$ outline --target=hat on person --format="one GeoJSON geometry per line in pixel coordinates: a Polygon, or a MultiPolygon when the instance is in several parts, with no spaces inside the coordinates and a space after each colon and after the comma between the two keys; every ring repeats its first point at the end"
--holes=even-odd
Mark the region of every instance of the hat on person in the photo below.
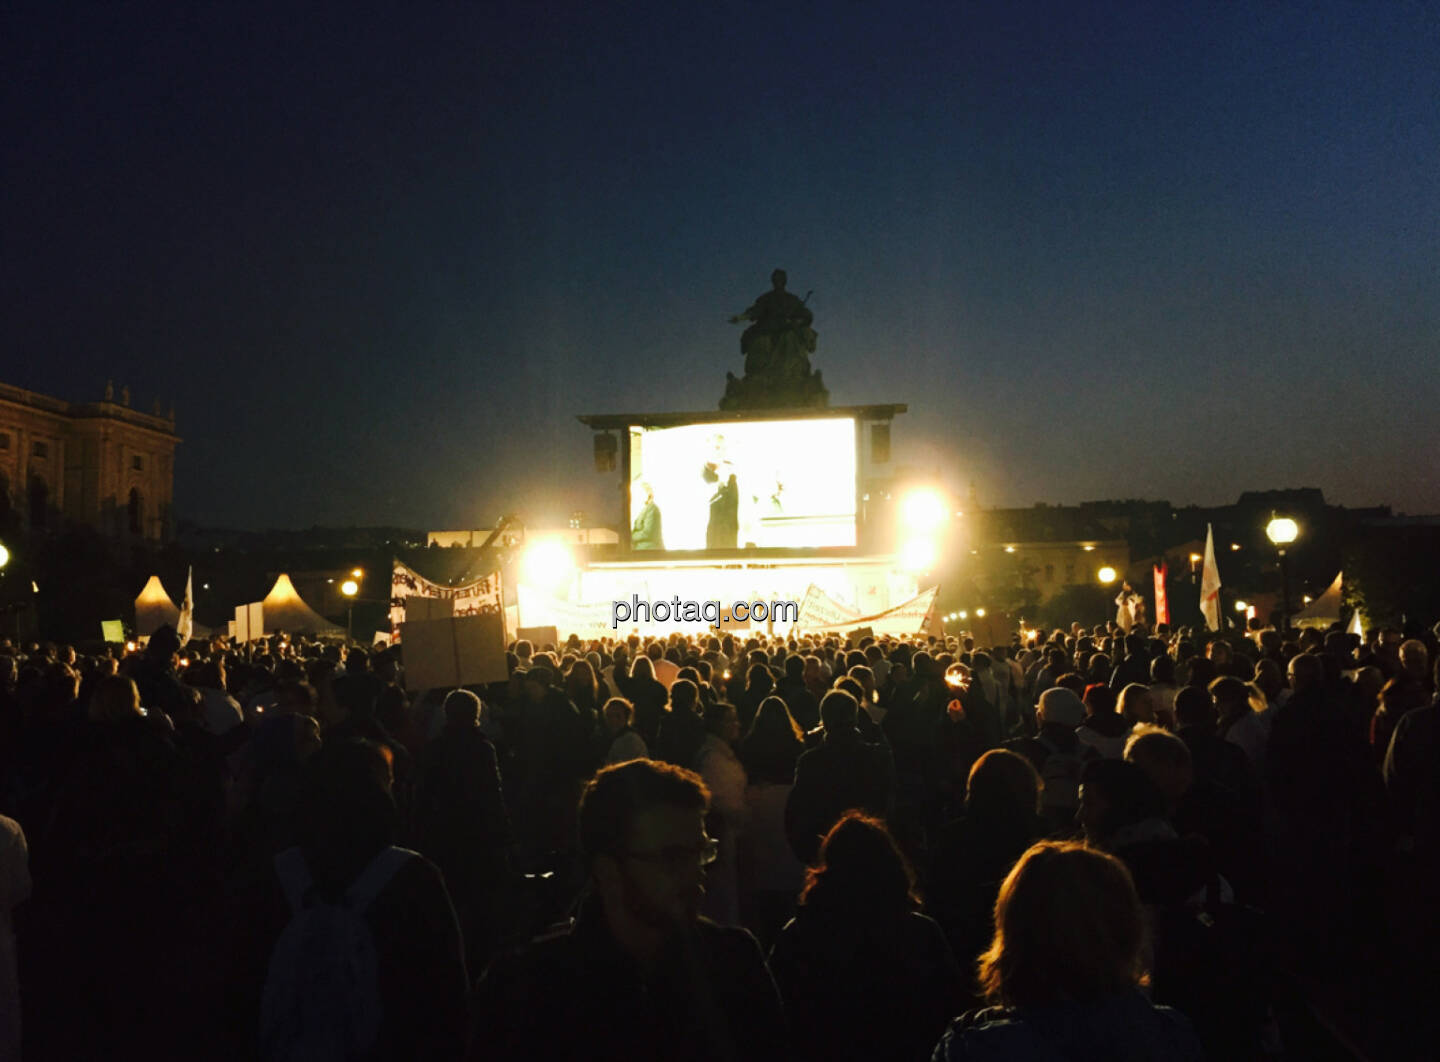
{"type": "Polygon", "coordinates": [[[1037,718],[1041,724],[1055,724],[1074,727],[1081,725],[1085,719],[1085,708],[1079,697],[1070,689],[1063,687],[1054,687],[1044,692],[1040,697],[1037,708],[1037,718]]]}

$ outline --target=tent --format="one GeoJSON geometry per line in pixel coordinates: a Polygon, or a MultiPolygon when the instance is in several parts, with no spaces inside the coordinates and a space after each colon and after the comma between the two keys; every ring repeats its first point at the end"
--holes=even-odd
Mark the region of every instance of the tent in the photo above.
{"type": "Polygon", "coordinates": [[[147,637],[166,624],[173,627],[177,624],[180,612],[166,591],[157,575],[152,575],[135,600],[135,630],[138,635],[147,637]]]}
{"type": "Polygon", "coordinates": [[[1319,628],[1327,628],[1341,619],[1342,590],[1343,572],[1337,574],[1331,585],[1318,597],[1302,610],[1294,615],[1291,620],[1291,625],[1298,628],[1310,627],[1319,628]]]}
{"type": "Polygon", "coordinates": [[[281,573],[270,591],[262,601],[264,630],[268,632],[283,631],[293,633],[330,634],[343,632],[344,628],[327,620],[308,606],[299,595],[287,573],[281,573]]]}

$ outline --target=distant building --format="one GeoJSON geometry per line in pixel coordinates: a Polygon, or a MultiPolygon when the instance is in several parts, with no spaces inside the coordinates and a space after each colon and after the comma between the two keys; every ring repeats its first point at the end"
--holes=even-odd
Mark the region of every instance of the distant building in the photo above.
{"type": "Polygon", "coordinates": [[[130,408],[128,388],[117,402],[109,385],[101,402],[74,403],[0,383],[0,526],[17,524],[34,533],[58,532],[66,523],[87,526],[111,538],[156,542],[168,541],[173,532],[173,478],[175,449],[181,440],[175,433],[174,411],[162,415],[158,402],[152,415],[130,408]]]}

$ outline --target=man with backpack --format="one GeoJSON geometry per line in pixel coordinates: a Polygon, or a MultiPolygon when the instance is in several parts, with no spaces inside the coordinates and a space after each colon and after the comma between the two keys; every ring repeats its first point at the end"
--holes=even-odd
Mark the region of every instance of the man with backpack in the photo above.
{"type": "Polygon", "coordinates": [[[258,1028],[259,1042],[236,1053],[278,1062],[322,1062],[333,1059],[457,1059],[463,1056],[468,1025],[466,996],[468,984],[460,931],[443,878],[435,865],[417,853],[393,846],[396,823],[389,761],[383,748],[364,740],[329,743],[308,763],[300,799],[300,844],[277,854],[270,884],[254,909],[235,919],[231,945],[237,961],[258,971],[235,978],[235,984],[264,984],[260,999],[238,1000],[237,1035],[258,1028]]]}

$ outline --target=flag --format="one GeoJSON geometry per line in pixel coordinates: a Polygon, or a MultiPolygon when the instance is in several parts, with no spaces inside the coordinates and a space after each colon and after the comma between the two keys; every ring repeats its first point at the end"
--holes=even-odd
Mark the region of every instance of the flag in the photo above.
{"type": "Polygon", "coordinates": [[[1200,597],[1200,609],[1210,630],[1220,630],[1220,595],[1221,583],[1214,551],[1213,528],[1207,523],[1207,536],[1203,564],[1200,597]]]}
{"type": "Polygon", "coordinates": [[[193,569],[187,569],[187,583],[182,607],[176,625],[176,631],[182,647],[188,643],[192,637],[194,624],[193,615],[193,591],[192,587],[193,569]]]}
{"type": "Polygon", "coordinates": [[[1155,623],[1169,625],[1170,621],[1166,583],[1168,572],[1168,564],[1163,563],[1154,567],[1155,609],[1155,623]]]}

